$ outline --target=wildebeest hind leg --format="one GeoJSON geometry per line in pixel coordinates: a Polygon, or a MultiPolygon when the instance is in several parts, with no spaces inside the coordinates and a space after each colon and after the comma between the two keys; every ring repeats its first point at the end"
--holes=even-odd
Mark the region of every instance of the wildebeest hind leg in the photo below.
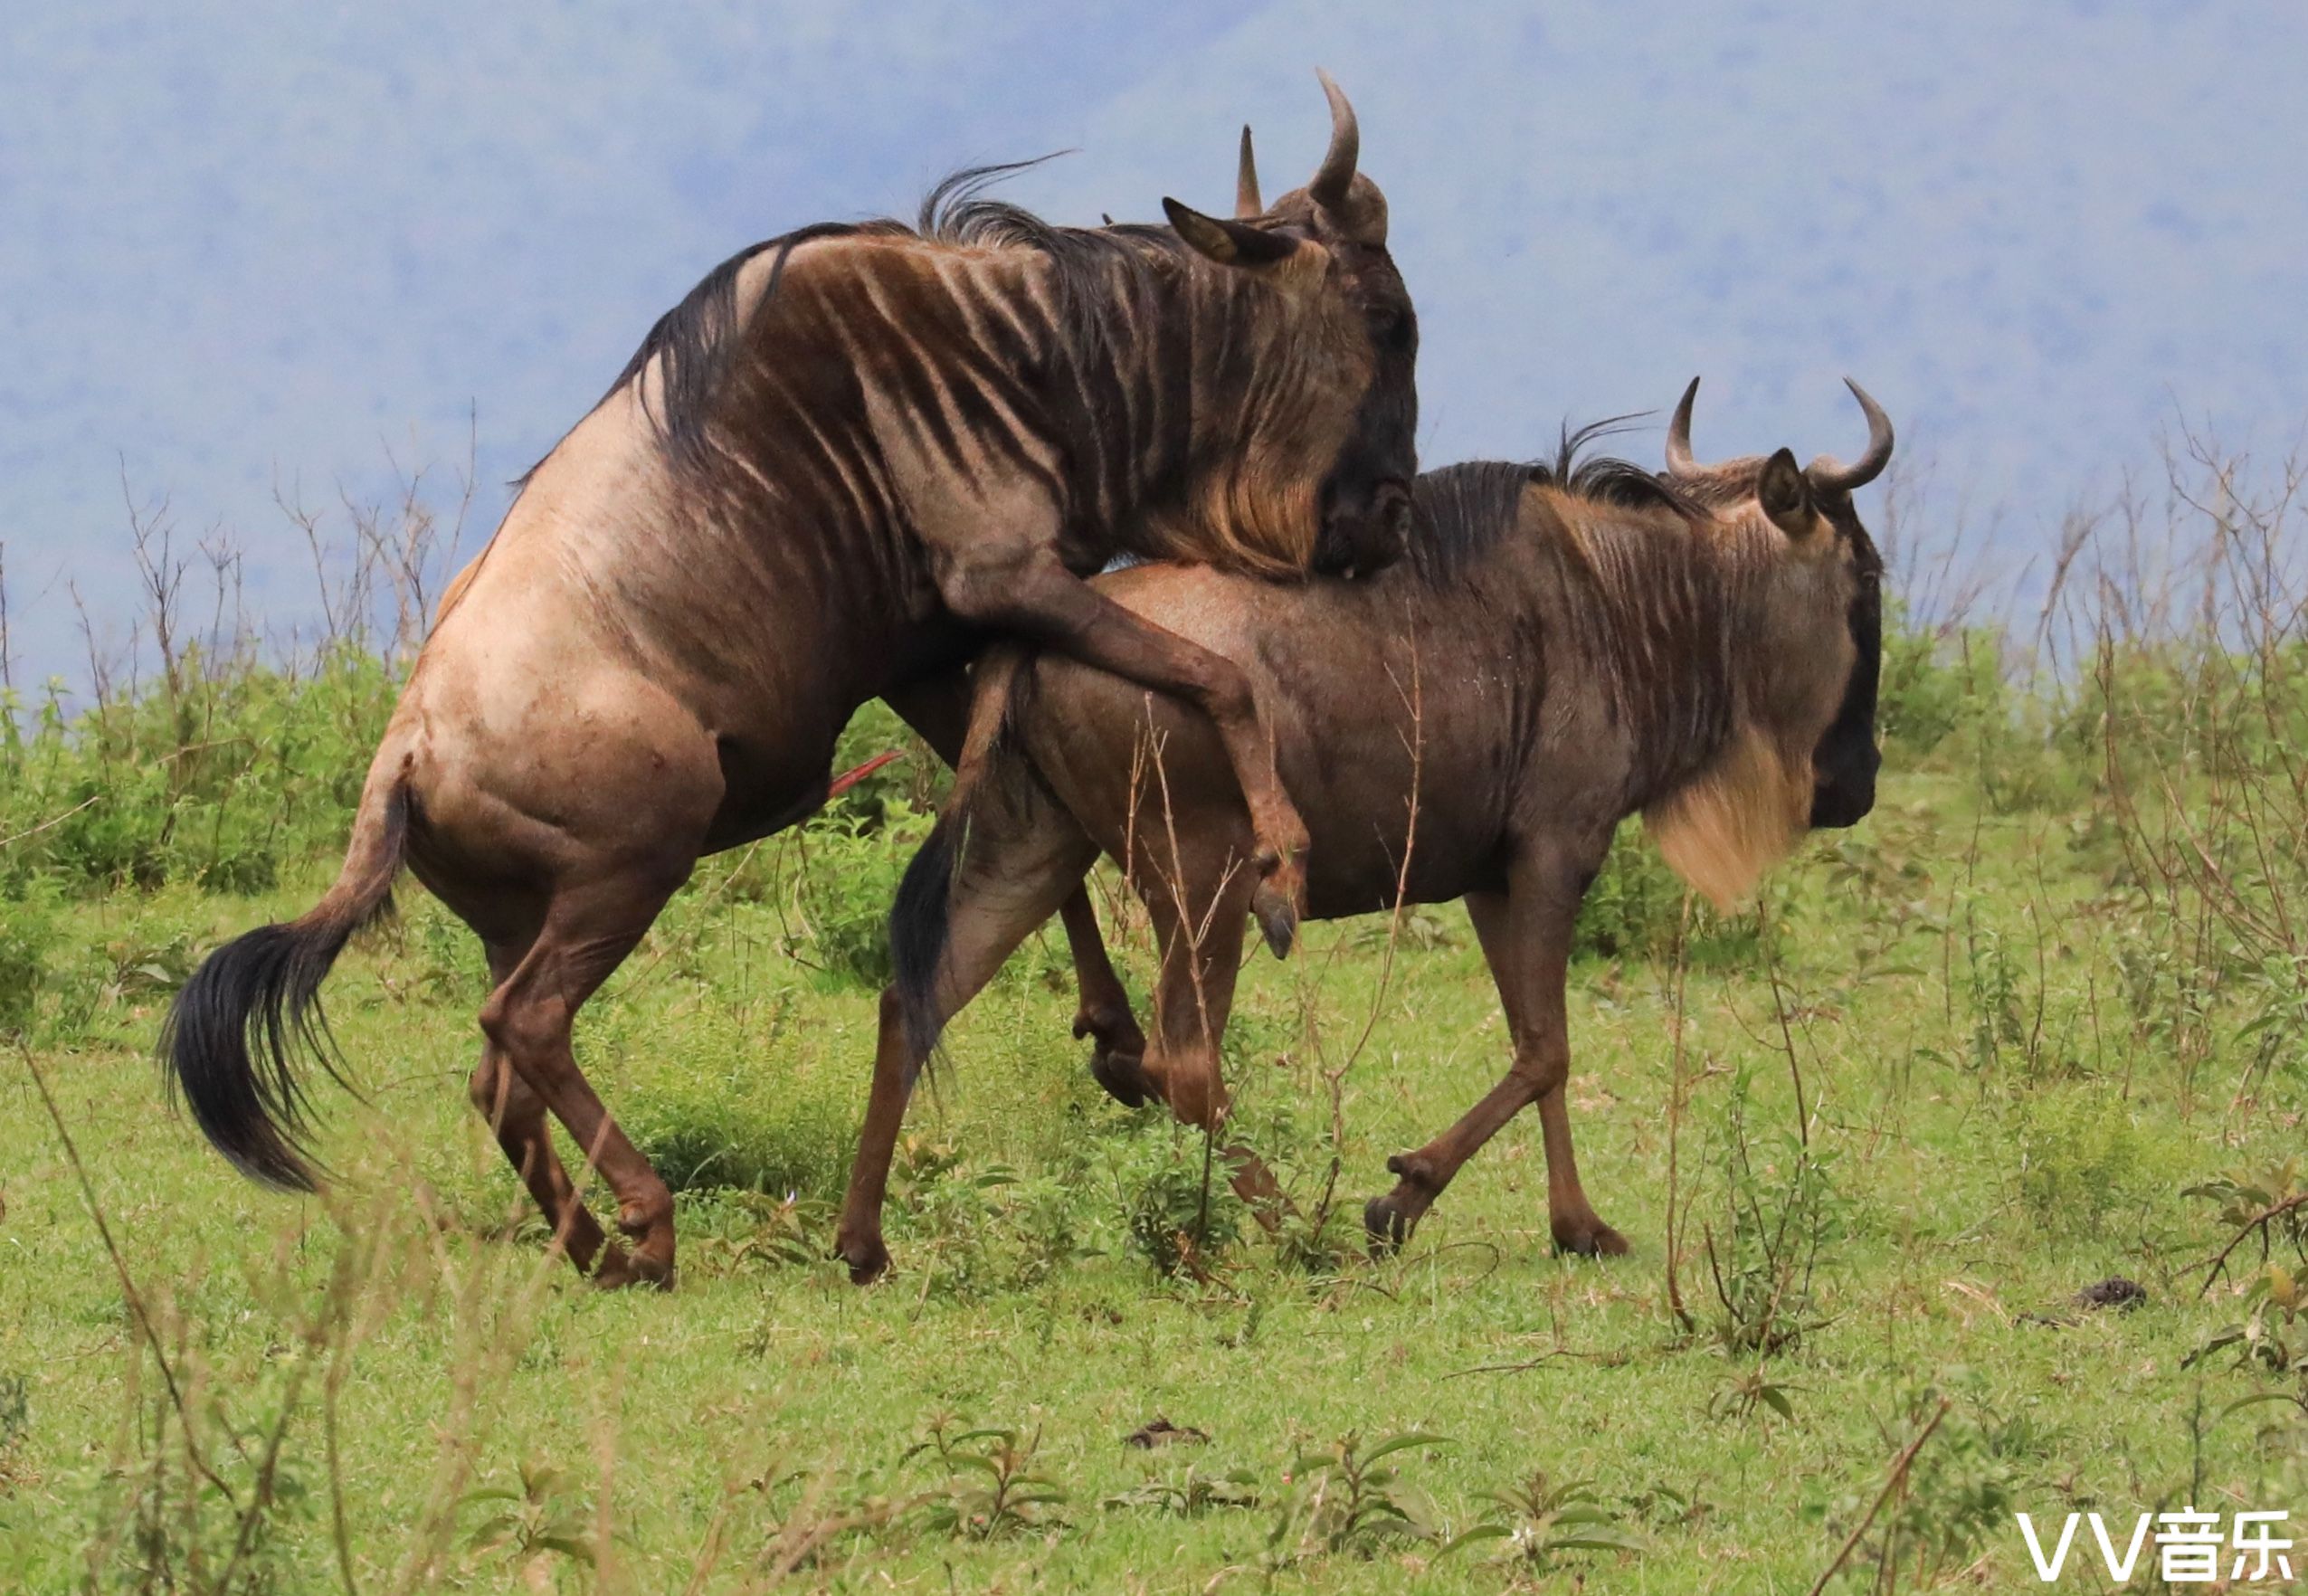
{"type": "MultiPolygon", "coordinates": [[[[608,1258],[602,1258],[604,1232],[583,1202],[550,1140],[545,1101],[531,1088],[497,1042],[485,1040],[481,1059],[470,1078],[469,1095],[572,1263],[582,1273],[591,1273],[598,1259],[609,1271],[624,1268],[621,1248],[611,1242],[608,1258]]],[[[524,945],[490,945],[488,954],[492,986],[501,985],[512,974],[527,947],[524,945]]]]}
{"type": "Polygon", "coordinates": [[[674,1243],[671,1193],[612,1117],[576,1065],[570,1041],[575,1012],[638,942],[687,870],[682,867],[627,868],[556,889],[536,941],[484,1005],[480,1022],[490,1041],[566,1129],[587,1164],[599,1171],[617,1201],[619,1230],[634,1244],[630,1256],[612,1247],[603,1256],[594,1278],[605,1287],[643,1282],[670,1287],[673,1281],[674,1243]]]}
{"type": "Polygon", "coordinates": [[[1069,892],[1079,894],[1082,878],[1097,859],[1097,847],[1047,800],[1030,794],[1020,806],[992,802],[972,813],[964,856],[946,895],[943,945],[920,1012],[909,1017],[899,987],[894,983],[882,993],[875,1067],[868,1109],[837,1231],[836,1249],[858,1285],[869,1282],[886,1270],[889,1260],[880,1225],[889,1169],[913,1089],[936,1034],[992,980],[1010,955],[1048,918],[1069,892]]]}
{"type": "MultiPolygon", "coordinates": [[[[1166,839],[1153,841],[1133,864],[1135,883],[1148,909],[1161,951],[1161,971],[1154,1000],[1154,1036],[1142,1066],[1143,1078],[1181,1122],[1217,1137],[1224,1132],[1231,1100],[1220,1069],[1220,1050],[1237,984],[1245,933],[1245,914],[1256,883],[1239,852],[1225,848],[1222,831],[1183,827],[1182,858],[1163,865],[1152,856],[1170,851],[1166,839]]],[[[1288,1201],[1270,1172],[1249,1146],[1230,1144],[1222,1149],[1232,1187],[1269,1229],[1288,1201]]]]}
{"type": "MultiPolygon", "coordinates": [[[[1094,1040],[1090,1072],[1107,1092],[1127,1107],[1139,1107],[1145,1099],[1138,1070],[1146,1042],[1130,1006],[1127,993],[1110,960],[1087,888],[1078,886],[1058,910],[1069,945],[1078,985],[1078,1008],[1072,1035],[1094,1040]]],[[[959,671],[950,671],[918,679],[885,694],[885,701],[952,768],[961,756],[970,707],[970,683],[959,671]]]]}
{"type": "Polygon", "coordinates": [[[1074,1037],[1093,1039],[1090,1073],[1108,1095],[1127,1107],[1141,1107],[1146,1099],[1142,1064],[1147,1042],[1129,1005],[1128,995],[1109,959],[1087,888],[1078,888],[1059,909],[1074,959],[1079,1004],[1073,1023],[1074,1037]]]}

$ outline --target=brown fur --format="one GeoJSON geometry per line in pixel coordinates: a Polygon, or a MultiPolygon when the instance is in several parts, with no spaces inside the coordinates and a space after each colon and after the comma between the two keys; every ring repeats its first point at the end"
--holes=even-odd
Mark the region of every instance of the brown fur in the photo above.
{"type": "MultiPolygon", "coordinates": [[[[1420,480],[1422,539],[1409,561],[1366,583],[1280,588],[1208,570],[1145,566],[1100,579],[1116,601],[1241,663],[1277,707],[1278,759],[1312,829],[1309,912],[1326,919],[1464,898],[1498,986],[1515,1049],[1507,1076],[1442,1137],[1389,1161],[1399,1183],[1365,1214],[1376,1245],[1400,1241],[1481,1144],[1520,1108],[1536,1103],[1547,1151],[1551,1229],[1559,1247],[1591,1253],[1626,1248],[1590,1206],[1576,1173],[1563,1091],[1570,1063],[1564,987],[1575,913],[1621,819],[1642,811],[1675,866],[1709,896],[1732,902],[1825,810],[1855,819],[1872,803],[1876,556],[1845,496],[1793,538],[1735,489],[1736,466],[1708,479],[1700,494],[1607,461],[1577,465],[1570,440],[1553,471],[1503,464],[1454,467],[1420,480]]],[[[982,728],[1010,716],[1012,735],[965,776],[907,878],[891,922],[897,979],[886,995],[871,1099],[836,1244],[860,1279],[887,1265],[879,1219],[889,1162],[915,1074],[941,1028],[1104,851],[1122,864],[1151,917],[1163,954],[1150,1046],[1142,1059],[1103,1055],[1098,1078],[1126,1102],[1160,1096],[1181,1119],[1220,1130],[1229,1100],[1217,1066],[1240,952],[1250,837],[1241,797],[1206,730],[1171,705],[1068,661],[1044,657],[1011,684],[1010,667],[988,678],[974,711],[982,728]]],[[[1235,1159],[1237,1188],[1254,1200],[1272,1195],[1271,1180],[1245,1154],[1235,1159]]]]}
{"type": "MultiPolygon", "coordinates": [[[[1345,217],[1297,194],[1256,221],[1187,226],[1233,264],[1196,252],[1171,228],[1064,229],[982,197],[983,173],[941,186],[916,228],[888,223],[810,227],[725,261],[657,324],[608,393],[533,471],[485,555],[454,580],[373,761],[354,835],[393,842],[358,854],[320,919],[260,928],[213,953],[178,999],[168,1065],[205,1134],[254,1176],[308,1186],[302,1090],[291,1068],[319,981],[355,920],[403,861],[482,938],[492,982],[470,1094],[574,1263],[605,1283],[672,1281],[671,1195],[576,1066],[574,1015],[639,941],[701,854],[774,834],[824,801],[836,737],[859,705],[881,696],[945,757],[962,751],[967,656],[989,635],[1015,635],[1194,705],[1220,740],[1257,818],[1272,916],[1288,920],[1306,832],[1279,783],[1258,695],[1237,664],[1129,612],[1082,580],[1120,555],[1192,556],[1261,573],[1374,567],[1401,548],[1415,461],[1410,308],[1365,204],[1345,217]],[[616,1203],[613,1235],[588,1211],[554,1146],[556,1119],[616,1203]]],[[[1078,891],[1045,907],[1065,915],[1083,987],[1078,1025],[1109,1051],[1144,1046],[1078,891]]],[[[1351,113],[1335,95],[1331,177],[1352,166],[1351,113]]]]}

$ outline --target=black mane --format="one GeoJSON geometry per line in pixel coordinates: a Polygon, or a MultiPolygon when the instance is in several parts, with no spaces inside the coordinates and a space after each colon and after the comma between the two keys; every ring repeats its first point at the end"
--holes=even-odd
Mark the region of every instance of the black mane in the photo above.
{"type": "Polygon", "coordinates": [[[885,219],[856,223],[819,223],[748,247],[717,265],[654,325],[594,408],[640,375],[653,359],[660,361],[660,386],[657,407],[647,413],[661,441],[678,459],[691,459],[703,451],[708,403],[727,373],[738,329],[736,302],[736,283],[745,266],[765,252],[776,252],[766,295],[774,293],[793,251],[805,243],[825,238],[909,233],[902,223],[885,219]]]}
{"type": "Polygon", "coordinates": [[[1143,323],[1154,319],[1154,276],[1135,269],[1152,257],[1183,257],[1188,247],[1166,223],[1112,223],[1095,230],[1054,224],[1019,205],[986,197],[988,187],[1056,157],[1045,156],[1031,160],[966,168],[946,176],[924,197],[914,232],[924,240],[954,245],[1022,248],[1040,253],[1053,262],[1052,285],[1059,300],[1061,337],[1078,362],[1094,369],[1112,361],[1111,330],[1116,288],[1125,286],[1138,300],[1130,308],[1143,323]]]}
{"type": "Polygon", "coordinates": [[[1410,542],[1410,562],[1430,584],[1452,580],[1469,559],[1492,547],[1517,521],[1523,490],[1532,485],[1549,486],[1596,503],[1621,508],[1665,510],[1686,520],[1705,516],[1705,508],[1667,480],[1629,461],[1607,456],[1580,457],[1594,442],[1625,430],[1626,417],[1611,417],[1573,429],[1565,424],[1553,461],[1472,461],[1422,473],[1414,486],[1414,504],[1420,522],[1410,542]]]}
{"type": "MultiPolygon", "coordinates": [[[[989,186],[1052,157],[964,168],[946,176],[927,193],[912,225],[892,218],[812,224],[748,247],[718,264],[654,324],[595,407],[641,375],[653,359],[660,363],[660,386],[649,420],[675,460],[693,464],[706,449],[706,419],[740,341],[736,287],[745,266],[765,252],[776,252],[762,302],[775,293],[791,253],[803,244],[822,239],[862,236],[912,238],[953,245],[1029,248],[1051,259],[1067,341],[1092,365],[1106,356],[1107,318],[1099,312],[1113,300],[1115,266],[1185,252],[1183,242],[1164,224],[1120,224],[1094,230],[1055,225],[1021,206],[985,197],[989,186]]],[[[1152,282],[1141,277],[1135,286],[1150,294],[1152,282]]]]}

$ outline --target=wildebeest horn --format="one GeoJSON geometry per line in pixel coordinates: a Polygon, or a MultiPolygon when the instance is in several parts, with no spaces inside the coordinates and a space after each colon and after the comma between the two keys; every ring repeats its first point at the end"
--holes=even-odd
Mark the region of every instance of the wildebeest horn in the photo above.
{"type": "Polygon", "coordinates": [[[1245,123],[1240,138],[1236,209],[1236,219],[1248,219],[1261,215],[1263,210],[1253,151],[1251,128],[1245,123]]]}
{"type": "Polygon", "coordinates": [[[1848,492],[1876,479],[1888,464],[1894,450],[1894,427],[1885,412],[1857,383],[1847,377],[1846,382],[1868,421],[1869,437],[1866,451],[1857,461],[1847,467],[1829,454],[1819,456],[1805,473],[1815,490],[1848,492]]]}
{"type": "Polygon", "coordinates": [[[1700,469],[1693,455],[1690,442],[1690,428],[1693,406],[1701,378],[1694,376],[1673,412],[1668,426],[1666,442],[1666,464],[1669,474],[1683,474],[1695,471],[1700,469]]]}
{"type": "Polygon", "coordinates": [[[1327,71],[1317,68],[1318,76],[1333,113],[1333,130],[1329,147],[1306,191],[1315,201],[1326,208],[1338,209],[1346,200],[1355,173],[1359,154],[1359,126],[1351,104],[1327,71]]]}

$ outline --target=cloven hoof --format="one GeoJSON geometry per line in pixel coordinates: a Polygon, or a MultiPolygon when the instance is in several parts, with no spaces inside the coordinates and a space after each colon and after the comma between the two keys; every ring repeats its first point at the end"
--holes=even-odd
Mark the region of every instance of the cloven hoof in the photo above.
{"type": "Polygon", "coordinates": [[[1140,1055],[1116,1054],[1101,1042],[1094,1048],[1089,1065],[1090,1073],[1108,1096],[1121,1105],[1134,1109],[1143,1107],[1154,1094],[1143,1070],[1140,1055]]]}
{"type": "Polygon", "coordinates": [[[1363,1217],[1370,1256],[1376,1259],[1391,1256],[1408,1240],[1410,1224],[1390,1196],[1371,1199],[1366,1205],[1363,1217]]]}
{"type": "Polygon", "coordinates": [[[891,1258],[885,1245],[878,1240],[869,1246],[839,1249],[836,1253],[848,1266],[851,1284],[860,1287],[870,1285],[888,1272],[891,1258]]]}
{"type": "Polygon", "coordinates": [[[1287,893],[1276,890],[1271,884],[1262,884],[1254,892],[1251,907],[1267,945],[1277,959],[1287,959],[1292,949],[1299,917],[1297,909],[1287,893]]]}

